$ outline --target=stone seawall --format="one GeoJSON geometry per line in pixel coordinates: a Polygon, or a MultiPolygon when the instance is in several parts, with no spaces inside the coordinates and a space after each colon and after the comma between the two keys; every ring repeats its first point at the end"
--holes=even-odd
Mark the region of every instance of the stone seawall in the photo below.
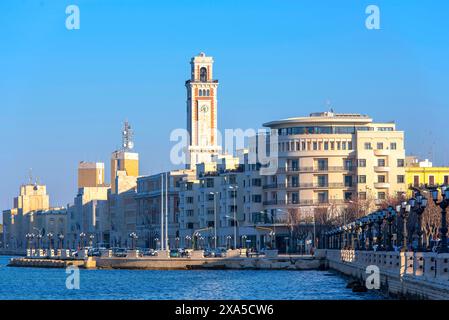
{"type": "Polygon", "coordinates": [[[302,257],[298,258],[238,258],[200,258],[196,259],[188,258],[136,258],[132,259],[128,258],[106,258],[96,259],[96,264],[97,268],[122,269],[142,269],[171,270],[200,269],[262,269],[285,270],[306,270],[319,269],[322,262],[320,259],[302,257]]]}
{"type": "Polygon", "coordinates": [[[406,252],[408,253],[390,252],[356,251],[352,250],[320,250],[319,254],[326,257],[326,261],[327,267],[359,280],[364,284],[370,273],[367,273],[367,266],[374,266],[379,267],[381,288],[393,296],[401,298],[441,300],[449,300],[449,254],[421,253],[406,252]]]}

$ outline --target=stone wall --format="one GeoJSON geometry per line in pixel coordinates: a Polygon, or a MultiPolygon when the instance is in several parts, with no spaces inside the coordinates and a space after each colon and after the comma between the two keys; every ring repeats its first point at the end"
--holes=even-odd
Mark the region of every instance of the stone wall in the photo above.
{"type": "Polygon", "coordinates": [[[366,278],[371,274],[367,272],[367,266],[378,266],[380,273],[380,277],[381,287],[392,295],[400,297],[439,300],[449,300],[449,254],[402,252],[381,252],[365,251],[343,250],[320,250],[319,255],[326,255],[326,263],[329,268],[336,270],[344,274],[360,280],[365,283],[366,278]]]}

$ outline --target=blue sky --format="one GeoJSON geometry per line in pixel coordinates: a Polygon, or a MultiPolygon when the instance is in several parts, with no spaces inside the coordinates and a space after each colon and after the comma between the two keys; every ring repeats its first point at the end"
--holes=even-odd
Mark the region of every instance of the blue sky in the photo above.
{"type": "Polygon", "coordinates": [[[79,160],[106,162],[108,170],[110,153],[120,145],[122,120],[128,119],[134,127],[136,151],[140,153],[142,175],[169,169],[170,130],[186,126],[184,81],[189,77],[189,59],[202,50],[216,59],[215,76],[219,81],[219,128],[257,128],[267,121],[294,116],[299,116],[326,109],[326,100],[330,100],[336,112],[357,112],[371,115],[377,121],[396,121],[399,128],[406,130],[406,152],[432,158],[436,164],[449,164],[449,139],[444,139],[449,111],[449,24],[447,20],[449,5],[447,1],[372,1],[225,0],[167,1],[69,0],[1,0],[0,6],[0,115],[3,146],[0,159],[0,210],[11,206],[20,184],[27,180],[29,167],[47,185],[53,205],[64,205],[72,201],[76,191],[76,167],[79,160]],[[81,15],[81,30],[69,31],[65,28],[65,7],[71,4],[79,5],[81,15]],[[377,4],[381,11],[381,30],[365,29],[365,8],[370,4],[377,4]]]}

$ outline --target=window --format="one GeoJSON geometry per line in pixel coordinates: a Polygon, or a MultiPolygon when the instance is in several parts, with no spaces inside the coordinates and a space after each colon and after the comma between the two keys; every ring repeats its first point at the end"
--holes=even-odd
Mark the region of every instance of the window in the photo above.
{"type": "Polygon", "coordinates": [[[318,195],[318,202],[321,203],[327,203],[328,201],[328,192],[319,192],[318,195]]]}
{"type": "Polygon", "coordinates": [[[262,196],[257,194],[256,195],[252,195],[252,202],[256,203],[260,203],[262,200],[262,196]]]}
{"type": "Polygon", "coordinates": [[[255,186],[259,187],[263,184],[262,183],[260,178],[256,178],[252,179],[252,185],[255,186]]]}
{"type": "Polygon", "coordinates": [[[292,204],[298,204],[299,202],[299,193],[295,192],[296,193],[292,193],[291,196],[291,200],[292,204]]]}
{"type": "Polygon", "coordinates": [[[324,150],[329,150],[329,142],[324,142],[324,150]]]}
{"type": "Polygon", "coordinates": [[[352,192],[345,192],[344,195],[344,200],[346,201],[350,201],[352,198],[352,192]]]}
{"type": "Polygon", "coordinates": [[[419,176],[414,176],[414,181],[413,183],[414,187],[419,187],[420,183],[420,179],[419,176]]]}
{"type": "Polygon", "coordinates": [[[385,167],[385,159],[378,159],[378,167],[385,167]]]}
{"type": "Polygon", "coordinates": [[[366,182],[366,175],[359,175],[358,178],[358,183],[360,183],[365,184],[366,182]]]}
{"type": "Polygon", "coordinates": [[[215,194],[213,194],[209,193],[207,196],[207,200],[210,201],[214,201],[215,197],[215,194]]]}
{"type": "Polygon", "coordinates": [[[360,200],[365,200],[367,199],[367,195],[366,192],[359,192],[358,196],[360,200]]]}
{"type": "Polygon", "coordinates": [[[313,142],[313,150],[318,150],[318,146],[317,142],[313,142]]]}
{"type": "Polygon", "coordinates": [[[383,143],[377,143],[377,149],[379,150],[383,150],[384,146],[383,143]]]}
{"type": "Polygon", "coordinates": [[[448,185],[449,183],[449,176],[445,175],[447,176],[444,176],[444,185],[448,185]]]}
{"type": "Polygon", "coordinates": [[[405,176],[403,175],[398,175],[397,178],[397,183],[405,183],[405,176]]]}
{"type": "Polygon", "coordinates": [[[433,176],[429,176],[429,184],[430,186],[434,186],[435,184],[435,177],[433,176]]]}
{"type": "Polygon", "coordinates": [[[193,197],[188,197],[187,196],[186,201],[188,204],[192,204],[193,202],[193,197]]]}
{"type": "Polygon", "coordinates": [[[352,160],[350,159],[345,159],[344,162],[344,169],[350,171],[352,170],[352,160]]]}
{"type": "Polygon", "coordinates": [[[318,175],[317,177],[317,181],[318,187],[327,187],[327,179],[328,179],[327,175],[318,175]]]}
{"type": "Polygon", "coordinates": [[[385,183],[386,181],[386,176],[384,175],[378,175],[378,183],[385,183]]]}
{"type": "Polygon", "coordinates": [[[394,143],[390,143],[390,149],[392,150],[396,150],[397,148],[397,143],[396,143],[392,142],[394,143]]]}
{"type": "Polygon", "coordinates": [[[366,159],[359,159],[358,162],[358,166],[361,167],[366,167],[366,159]]]}
{"type": "Polygon", "coordinates": [[[372,148],[372,147],[371,143],[368,142],[364,144],[365,151],[366,150],[371,150],[372,148]]]}
{"type": "Polygon", "coordinates": [[[344,140],[344,142],[342,142],[342,150],[346,150],[347,146],[347,144],[344,140]]]}
{"type": "Polygon", "coordinates": [[[353,146],[352,142],[348,142],[348,150],[353,150],[353,146]]]}
{"type": "Polygon", "coordinates": [[[318,165],[318,170],[323,171],[327,170],[328,168],[328,160],[326,159],[318,159],[317,163],[318,165]]]}
{"type": "Polygon", "coordinates": [[[206,94],[206,96],[210,96],[210,89],[207,89],[206,94]]]}
{"type": "Polygon", "coordinates": [[[207,80],[207,69],[204,67],[203,66],[200,70],[200,81],[202,82],[206,82],[207,80]]]}
{"type": "Polygon", "coordinates": [[[212,179],[207,179],[206,182],[206,187],[209,188],[213,188],[214,186],[214,180],[212,179]]]}
{"type": "Polygon", "coordinates": [[[352,176],[348,175],[344,177],[344,181],[345,187],[352,187],[353,181],[352,176]]]}
{"type": "Polygon", "coordinates": [[[384,192],[378,192],[378,200],[385,200],[386,198],[386,193],[384,192]]]}
{"type": "Polygon", "coordinates": [[[405,162],[404,159],[398,159],[397,162],[397,166],[399,167],[403,167],[405,166],[405,162]]]}
{"type": "Polygon", "coordinates": [[[297,176],[292,176],[291,181],[291,187],[299,187],[299,177],[297,176]]]}

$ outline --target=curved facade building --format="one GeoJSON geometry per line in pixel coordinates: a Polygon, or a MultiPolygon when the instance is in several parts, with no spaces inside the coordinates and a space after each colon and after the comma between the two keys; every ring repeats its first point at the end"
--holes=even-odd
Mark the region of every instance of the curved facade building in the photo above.
{"type": "Polygon", "coordinates": [[[375,204],[381,202],[389,197],[406,191],[404,135],[403,131],[397,131],[394,123],[374,123],[370,117],[359,114],[339,114],[331,112],[312,113],[309,117],[292,118],[263,124],[271,129],[271,136],[278,136],[278,174],[264,177],[264,205],[267,210],[281,206],[290,207],[311,208],[333,204],[342,205],[357,199],[372,199],[375,204]]]}

